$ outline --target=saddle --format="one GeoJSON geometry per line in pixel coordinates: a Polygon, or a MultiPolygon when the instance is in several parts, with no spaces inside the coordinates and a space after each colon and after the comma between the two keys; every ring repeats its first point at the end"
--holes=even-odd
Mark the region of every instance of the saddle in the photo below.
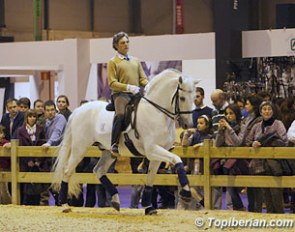
{"type": "MultiPolygon", "coordinates": [[[[132,113],[135,112],[135,119],[133,120],[136,120],[136,112],[138,104],[142,97],[143,96],[139,93],[137,94],[132,96],[131,100],[126,106],[125,110],[124,121],[123,130],[126,130],[130,123],[132,127],[133,130],[133,123],[135,126],[135,123],[131,122],[132,118],[132,113]]],[[[106,110],[109,111],[115,111],[115,108],[113,98],[112,98],[110,103],[106,106],[106,110]]]]}
{"type": "MultiPolygon", "coordinates": [[[[134,129],[135,136],[138,140],[139,136],[136,126],[137,113],[137,109],[140,99],[141,101],[142,95],[139,93],[131,97],[133,98],[131,100],[127,105],[126,104],[124,119],[123,127],[123,131],[127,129],[130,124],[131,124],[131,128],[134,129]],[[134,111],[134,118],[132,122],[132,114],[134,111]]],[[[124,132],[124,142],[129,151],[136,156],[143,156],[135,147],[132,140],[129,138],[128,133],[124,132]]],[[[110,103],[106,106],[106,110],[109,111],[115,111],[115,108],[114,103],[112,98],[111,103],[110,103]]]]}

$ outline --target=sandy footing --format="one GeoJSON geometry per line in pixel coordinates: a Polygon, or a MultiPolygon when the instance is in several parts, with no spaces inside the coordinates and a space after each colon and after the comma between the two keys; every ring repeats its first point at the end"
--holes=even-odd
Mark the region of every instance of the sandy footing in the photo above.
{"type": "Polygon", "coordinates": [[[72,208],[72,212],[68,213],[62,213],[60,207],[46,206],[35,207],[31,206],[0,205],[0,231],[11,232],[9,231],[17,232],[48,231],[53,232],[57,231],[68,232],[108,231],[129,232],[133,232],[146,231],[144,232],[165,231],[173,232],[180,231],[220,231],[222,226],[224,231],[290,231],[295,231],[295,215],[291,214],[283,214],[279,215],[269,214],[262,214],[233,211],[208,211],[204,210],[196,211],[168,210],[158,210],[158,215],[148,216],[144,216],[144,209],[121,209],[121,212],[117,212],[113,209],[109,208],[72,208]],[[267,226],[263,228],[264,224],[264,220],[267,226]]]}

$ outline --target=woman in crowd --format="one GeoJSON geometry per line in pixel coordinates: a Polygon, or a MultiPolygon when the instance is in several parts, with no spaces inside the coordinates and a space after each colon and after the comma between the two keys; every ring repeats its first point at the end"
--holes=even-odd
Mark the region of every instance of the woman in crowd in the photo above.
{"type": "MultiPolygon", "coordinates": [[[[216,138],[215,144],[217,147],[224,146],[236,146],[237,142],[232,134],[236,134],[236,135],[240,133],[242,116],[240,108],[237,104],[231,104],[225,108],[225,118],[219,120],[218,131],[216,138]]],[[[232,159],[221,160],[222,168],[222,173],[226,175],[232,175],[245,174],[244,171],[247,164],[244,159],[238,159],[230,158],[232,159]]],[[[228,187],[227,190],[231,200],[233,210],[240,210],[244,211],[245,209],[243,203],[239,194],[241,189],[236,187],[228,187]]]]}
{"type": "MultiPolygon", "coordinates": [[[[279,146],[286,145],[288,141],[285,127],[282,121],[276,119],[275,117],[273,104],[269,101],[265,101],[260,104],[259,110],[263,120],[255,125],[254,125],[249,134],[245,144],[256,148],[264,146],[276,146],[280,140],[279,146]],[[271,133],[276,135],[277,138],[276,143],[266,144],[266,140],[263,140],[263,136],[265,138],[266,135],[271,135],[271,133]]],[[[284,213],[283,196],[283,190],[279,188],[264,188],[263,193],[268,213],[284,213]]],[[[275,171],[268,159],[265,160],[253,159],[250,164],[250,168],[261,175],[276,175],[275,171]]],[[[255,203],[260,210],[262,208],[262,200],[255,203]]]]}
{"type": "Polygon", "coordinates": [[[64,116],[68,122],[69,116],[70,116],[72,112],[68,109],[69,105],[69,100],[67,96],[65,95],[61,95],[59,96],[58,97],[56,103],[58,110],[60,114],[64,115],[64,116]]]}
{"type": "MultiPolygon", "coordinates": [[[[19,128],[17,135],[17,139],[19,139],[19,146],[38,146],[42,145],[45,141],[45,137],[44,128],[36,124],[38,116],[36,110],[28,110],[25,115],[24,125],[19,128]]],[[[42,184],[32,183],[27,183],[23,185],[23,204],[28,205],[40,205],[40,193],[44,191],[42,184]]],[[[27,172],[39,172],[41,167],[42,160],[37,158],[31,157],[21,159],[20,171],[27,172]]]]}
{"type": "MultiPolygon", "coordinates": [[[[239,134],[235,133],[233,129],[230,129],[232,133],[227,133],[227,137],[231,137],[231,141],[233,146],[246,146],[245,142],[250,132],[254,125],[262,121],[262,117],[260,115],[259,111],[259,107],[262,102],[262,98],[257,95],[249,95],[246,99],[245,108],[248,114],[248,116],[242,120],[239,134]]],[[[248,212],[261,212],[262,208],[258,207],[258,205],[262,205],[262,194],[261,188],[254,188],[250,187],[252,188],[247,188],[248,206],[248,212]],[[261,203],[256,204],[257,202],[261,202],[261,203]]],[[[239,165],[242,174],[248,174],[248,160],[241,160],[238,162],[246,163],[243,165],[239,165]]],[[[255,175],[255,173],[251,173],[249,174],[255,175]]]]}

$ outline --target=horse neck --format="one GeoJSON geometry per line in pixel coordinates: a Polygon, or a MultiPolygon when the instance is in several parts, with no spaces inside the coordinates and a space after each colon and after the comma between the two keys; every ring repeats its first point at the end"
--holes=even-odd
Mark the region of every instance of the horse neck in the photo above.
{"type": "Polygon", "coordinates": [[[145,97],[157,104],[170,111],[173,112],[174,108],[174,104],[171,104],[172,98],[174,95],[176,91],[178,84],[178,80],[176,77],[175,79],[165,80],[165,83],[162,83],[156,86],[147,93],[145,97]]]}

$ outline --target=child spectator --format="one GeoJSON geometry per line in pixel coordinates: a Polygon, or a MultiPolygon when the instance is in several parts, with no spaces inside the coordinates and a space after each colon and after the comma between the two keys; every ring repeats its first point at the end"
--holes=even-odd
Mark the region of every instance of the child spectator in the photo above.
{"type": "MultiPolygon", "coordinates": [[[[195,150],[196,149],[203,145],[204,140],[206,139],[210,139],[212,138],[211,131],[211,119],[206,115],[201,115],[197,120],[197,130],[193,129],[186,130],[183,135],[182,141],[182,145],[185,146],[193,146],[195,150]]],[[[199,167],[195,167],[195,159],[189,159],[186,166],[185,167],[187,172],[196,174],[198,173],[203,174],[203,159],[199,159],[199,167]]],[[[202,196],[195,189],[191,189],[192,193],[194,197],[203,207],[204,205],[204,201],[202,196]]],[[[186,208],[195,207],[193,206],[184,206],[185,209],[186,208]]],[[[177,208],[179,208],[183,207],[183,206],[178,205],[177,208]]]]}

